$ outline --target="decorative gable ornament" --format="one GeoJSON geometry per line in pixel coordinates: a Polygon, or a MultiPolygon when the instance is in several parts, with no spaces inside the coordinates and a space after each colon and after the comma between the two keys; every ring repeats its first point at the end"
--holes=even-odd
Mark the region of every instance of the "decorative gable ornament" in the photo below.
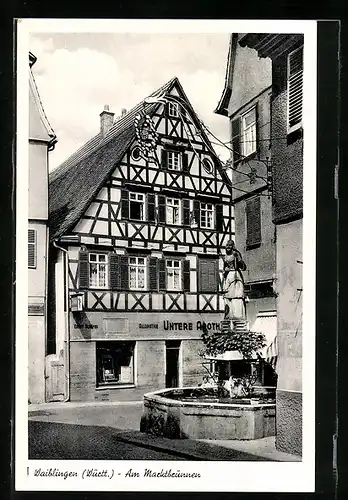
{"type": "Polygon", "coordinates": [[[134,119],[134,123],[136,131],[136,136],[140,146],[141,155],[145,160],[150,161],[156,161],[154,153],[156,146],[158,142],[158,135],[152,120],[149,116],[145,114],[143,118],[139,112],[134,119]]]}

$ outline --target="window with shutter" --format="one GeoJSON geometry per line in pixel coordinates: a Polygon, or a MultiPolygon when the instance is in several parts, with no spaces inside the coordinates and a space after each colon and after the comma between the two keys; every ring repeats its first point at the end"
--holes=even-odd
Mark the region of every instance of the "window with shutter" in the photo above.
{"type": "Polygon", "coordinates": [[[252,199],[246,201],[246,231],[247,235],[246,242],[247,249],[257,246],[261,244],[261,218],[260,195],[252,199]]]}
{"type": "Polygon", "coordinates": [[[232,140],[233,158],[233,162],[234,164],[238,163],[241,159],[241,130],[240,117],[237,118],[233,120],[232,121],[232,140]]]}
{"type": "Polygon", "coordinates": [[[302,117],[303,95],[303,47],[302,47],[288,54],[288,132],[291,132],[302,126],[302,117]]]}
{"type": "Polygon", "coordinates": [[[129,194],[128,190],[122,189],[121,192],[121,215],[122,219],[129,219],[129,194]]]}
{"type": "Polygon", "coordinates": [[[167,169],[167,151],[164,149],[162,149],[161,152],[161,165],[162,169],[167,169]]]}
{"type": "Polygon", "coordinates": [[[148,221],[153,222],[157,221],[156,220],[156,211],[155,198],[155,194],[150,194],[150,192],[147,196],[147,215],[148,221]]]}
{"type": "Polygon", "coordinates": [[[209,259],[199,258],[198,262],[199,278],[199,292],[208,293],[216,293],[218,288],[218,259],[209,259]]]}
{"type": "Polygon", "coordinates": [[[79,288],[81,289],[85,289],[89,288],[89,255],[87,251],[80,251],[79,254],[78,274],[79,278],[79,288]]]}
{"type": "Polygon", "coordinates": [[[124,291],[129,289],[129,279],[128,266],[129,260],[128,256],[120,256],[120,265],[119,269],[120,275],[120,289],[124,291]]]}
{"type": "Polygon", "coordinates": [[[158,198],[158,221],[161,223],[165,223],[166,221],[166,209],[165,196],[161,195],[159,195],[158,198]]]}
{"type": "Polygon", "coordinates": [[[110,288],[113,290],[119,290],[120,288],[120,277],[119,272],[120,260],[120,256],[114,253],[110,253],[109,256],[109,278],[110,288]]]}
{"type": "Polygon", "coordinates": [[[187,153],[183,153],[182,156],[182,168],[183,172],[189,172],[188,156],[187,153]]]}
{"type": "Polygon", "coordinates": [[[28,267],[31,268],[36,268],[36,262],[37,258],[36,255],[37,249],[36,251],[37,243],[36,230],[32,229],[28,229],[28,267]]]}
{"type": "Polygon", "coordinates": [[[149,265],[148,263],[149,273],[148,279],[149,285],[149,289],[153,291],[157,291],[158,289],[158,264],[157,266],[158,259],[155,257],[149,257],[149,265]]]}
{"type": "Polygon", "coordinates": [[[223,219],[223,205],[221,204],[216,204],[215,208],[216,222],[216,230],[220,232],[221,232],[224,230],[223,219]]]}
{"type": "Polygon", "coordinates": [[[162,291],[166,290],[166,263],[165,259],[158,259],[158,270],[159,286],[159,290],[162,291]]]}
{"type": "Polygon", "coordinates": [[[188,260],[184,260],[183,263],[183,289],[185,292],[189,292],[190,290],[190,261],[188,260]]]}
{"type": "Polygon", "coordinates": [[[199,228],[200,224],[200,202],[196,200],[194,200],[193,205],[193,213],[195,222],[198,226],[199,228]]]}
{"type": "Polygon", "coordinates": [[[182,199],[183,213],[183,225],[188,226],[189,226],[191,221],[190,204],[190,200],[186,199],[184,199],[183,201],[182,199]]]}

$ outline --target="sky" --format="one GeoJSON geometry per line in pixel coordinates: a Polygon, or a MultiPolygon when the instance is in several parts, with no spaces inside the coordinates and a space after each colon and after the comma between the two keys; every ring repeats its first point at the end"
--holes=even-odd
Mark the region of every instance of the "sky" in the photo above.
{"type": "MultiPolygon", "coordinates": [[[[116,117],[120,115],[122,108],[130,109],[158,88],[175,76],[179,79],[194,109],[205,124],[222,142],[229,141],[229,126],[227,118],[213,113],[223,92],[230,34],[182,34],[72,33],[31,34],[29,49],[38,59],[32,68],[46,115],[58,138],[54,151],[50,153],[50,169],[51,171],[99,131],[100,114],[107,103],[116,117]]],[[[230,152],[224,147],[214,146],[221,159],[226,162],[230,152]]]]}

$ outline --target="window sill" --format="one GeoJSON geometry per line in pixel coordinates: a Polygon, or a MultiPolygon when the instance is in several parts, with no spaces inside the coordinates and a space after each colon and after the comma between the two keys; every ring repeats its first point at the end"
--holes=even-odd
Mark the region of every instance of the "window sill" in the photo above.
{"type": "Polygon", "coordinates": [[[137,385],[133,384],[129,383],[131,384],[110,384],[100,385],[95,388],[96,391],[99,391],[111,389],[122,389],[135,388],[136,386],[137,385]]]}
{"type": "Polygon", "coordinates": [[[287,145],[290,145],[303,137],[303,128],[301,123],[297,128],[294,128],[288,131],[287,138],[287,145]]]}
{"type": "Polygon", "coordinates": [[[249,160],[257,159],[258,151],[256,150],[248,155],[244,155],[243,153],[243,157],[238,161],[241,163],[245,161],[246,162],[251,161],[249,160]]]}
{"type": "Polygon", "coordinates": [[[260,247],[262,243],[260,242],[258,243],[253,244],[249,245],[246,245],[246,251],[255,249],[260,247]]]}

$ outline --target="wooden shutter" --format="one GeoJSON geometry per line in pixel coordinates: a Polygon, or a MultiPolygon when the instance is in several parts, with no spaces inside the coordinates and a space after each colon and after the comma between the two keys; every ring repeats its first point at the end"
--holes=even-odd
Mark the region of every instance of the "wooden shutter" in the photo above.
{"type": "Polygon", "coordinates": [[[210,293],[216,293],[218,288],[218,260],[214,259],[207,259],[199,258],[198,264],[199,274],[198,287],[199,285],[199,292],[210,293]]]}
{"type": "Polygon", "coordinates": [[[261,244],[261,217],[260,196],[256,196],[258,197],[246,201],[246,216],[247,236],[246,243],[247,247],[250,247],[261,244]]]}
{"type": "Polygon", "coordinates": [[[119,271],[120,267],[120,256],[114,253],[109,253],[109,278],[110,288],[113,290],[119,290],[120,288],[120,275],[119,271]]]}
{"type": "Polygon", "coordinates": [[[217,204],[215,205],[216,223],[216,230],[222,232],[223,230],[223,205],[221,204],[217,204]]]}
{"type": "Polygon", "coordinates": [[[165,196],[161,195],[159,195],[158,198],[158,221],[161,223],[165,223],[166,221],[166,201],[165,196]]]}
{"type": "Polygon", "coordinates": [[[289,128],[293,127],[301,122],[302,118],[303,85],[303,47],[302,47],[288,55],[288,126],[289,128]]]}
{"type": "Polygon", "coordinates": [[[187,173],[189,172],[188,163],[188,157],[187,153],[182,153],[182,168],[183,172],[187,173]]]}
{"type": "Polygon", "coordinates": [[[150,192],[147,196],[147,215],[148,221],[154,222],[155,220],[156,222],[156,213],[155,198],[155,194],[150,194],[150,192]]]}
{"type": "Polygon", "coordinates": [[[129,194],[128,190],[124,189],[121,189],[121,218],[124,219],[129,219],[129,194]]]}
{"type": "Polygon", "coordinates": [[[161,291],[166,290],[166,263],[165,259],[158,259],[158,270],[159,286],[159,290],[161,291]]]}
{"type": "Polygon", "coordinates": [[[190,226],[190,200],[184,199],[182,201],[183,219],[183,225],[186,226],[190,226]]]}
{"type": "Polygon", "coordinates": [[[164,105],[164,114],[167,118],[169,115],[169,104],[167,101],[164,105]]]}
{"type": "Polygon", "coordinates": [[[200,202],[196,200],[194,200],[193,204],[193,208],[194,216],[196,222],[200,227],[200,202]]]}
{"type": "Polygon", "coordinates": [[[241,122],[240,117],[237,118],[233,120],[232,121],[232,140],[233,158],[233,162],[236,163],[240,161],[241,157],[241,122]]]}
{"type": "Polygon", "coordinates": [[[36,230],[32,229],[28,229],[28,267],[31,268],[36,268],[36,257],[37,249],[36,251],[37,246],[36,235],[36,230]]]}
{"type": "Polygon", "coordinates": [[[79,288],[82,289],[87,289],[89,286],[89,253],[86,251],[80,251],[79,254],[79,288]]]}
{"type": "Polygon", "coordinates": [[[128,290],[129,288],[129,279],[128,274],[129,264],[129,260],[128,256],[120,256],[120,261],[119,270],[120,276],[119,280],[120,284],[120,288],[123,292],[123,290],[128,290]]]}
{"type": "Polygon", "coordinates": [[[189,292],[190,290],[190,264],[189,260],[184,260],[182,261],[183,267],[183,289],[185,292],[189,292]]]}
{"type": "Polygon", "coordinates": [[[148,267],[149,271],[148,273],[149,289],[153,291],[157,291],[158,289],[158,273],[157,268],[158,270],[157,263],[158,259],[155,257],[149,257],[148,262],[148,267]]]}
{"type": "Polygon", "coordinates": [[[167,162],[168,158],[167,151],[166,149],[162,149],[161,152],[161,165],[162,169],[167,169],[167,162]]]}

